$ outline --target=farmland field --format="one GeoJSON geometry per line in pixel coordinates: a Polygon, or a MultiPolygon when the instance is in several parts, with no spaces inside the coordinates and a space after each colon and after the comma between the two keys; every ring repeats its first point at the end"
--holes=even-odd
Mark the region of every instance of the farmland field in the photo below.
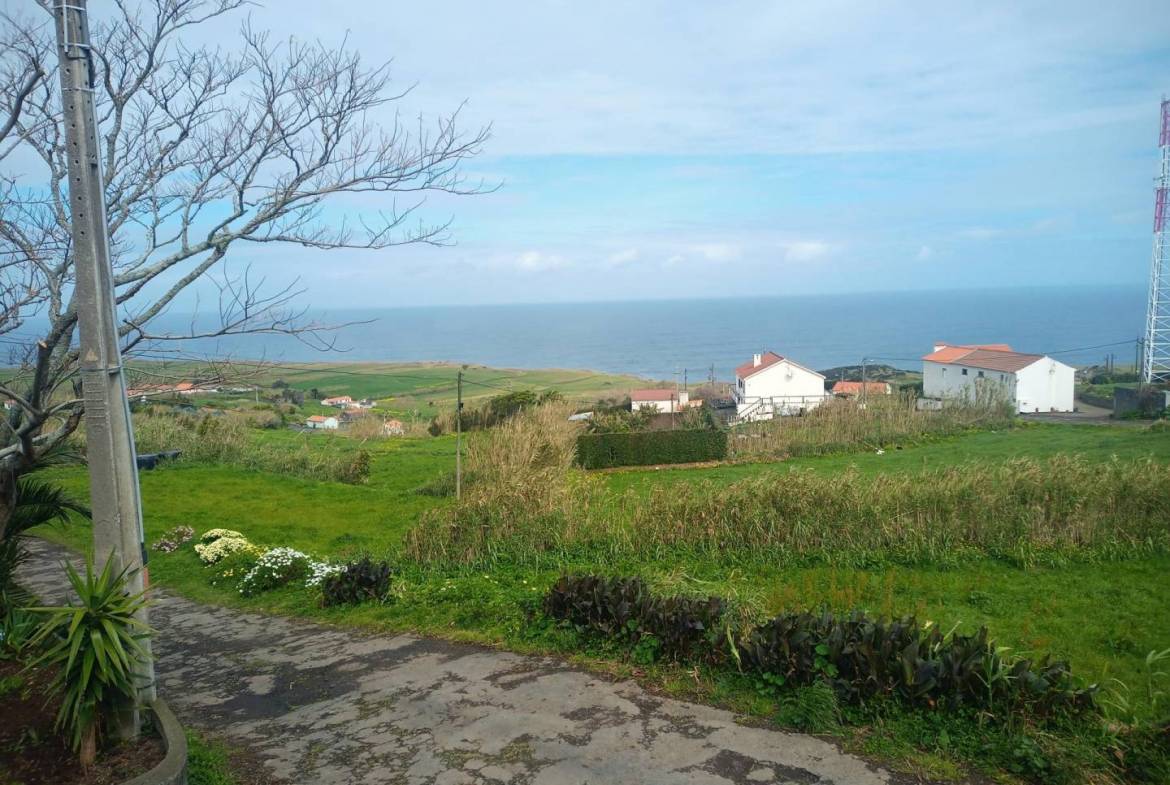
{"type": "MultiPolygon", "coordinates": [[[[189,525],[199,532],[220,526],[241,531],[256,544],[292,546],[320,558],[339,560],[369,553],[398,564],[395,603],[327,610],[291,587],[244,599],[229,582],[216,585],[189,547],[171,554],[151,553],[152,580],[197,599],[386,630],[410,630],[507,646],[522,651],[558,652],[600,668],[628,674],[632,665],[609,649],[595,649],[564,633],[531,628],[531,605],[565,571],[640,576],[661,592],[722,595],[762,616],[787,610],[864,608],[887,617],[912,614],[948,629],[972,630],[986,624],[1000,644],[1027,655],[1046,653],[1069,661],[1074,672],[1087,681],[1133,685],[1137,715],[1146,716],[1154,709],[1143,697],[1146,653],[1170,647],[1170,553],[1157,543],[1124,551],[1007,561],[975,550],[941,561],[878,555],[863,564],[826,550],[821,556],[786,557],[769,550],[734,550],[717,555],[692,547],[605,548],[569,546],[529,556],[502,548],[492,559],[464,564],[411,557],[409,537],[443,522],[456,503],[448,494],[418,491],[442,486],[454,468],[453,436],[362,440],[341,435],[276,429],[252,431],[256,445],[340,453],[369,452],[369,481],[349,485],[215,464],[181,462],[140,475],[148,543],[176,525],[189,525]]],[[[717,487],[770,478],[781,480],[792,470],[830,479],[847,472],[862,478],[931,476],[944,468],[1000,470],[1012,460],[1073,456],[1092,465],[1148,466],[1156,474],[1170,465],[1170,435],[1162,428],[1024,424],[1006,429],[977,431],[886,449],[773,462],[572,474],[603,497],[617,516],[658,490],[710,483],[717,487]]],[[[978,755],[923,739],[892,719],[886,726],[842,737],[852,747],[888,758],[907,770],[946,779],[980,763],[978,755]]],[[[644,677],[679,695],[719,702],[747,713],[771,716],[770,702],[720,673],[695,674],[662,665],[640,669],[644,677]]],[[[426,397],[448,395],[436,377],[391,390],[385,379],[357,392],[351,382],[329,392],[426,397]]],[[[46,530],[43,535],[85,549],[91,536],[85,522],[46,530]]],[[[85,493],[87,477],[80,467],[45,472],[77,494],[85,493]]],[[[329,384],[327,367],[308,380],[296,379],[296,386],[329,384]]],[[[604,385],[577,389],[582,396],[606,394],[604,385]]],[[[487,444],[488,433],[475,433],[472,444],[487,444]]],[[[984,770],[999,773],[998,761],[984,770]]]]}

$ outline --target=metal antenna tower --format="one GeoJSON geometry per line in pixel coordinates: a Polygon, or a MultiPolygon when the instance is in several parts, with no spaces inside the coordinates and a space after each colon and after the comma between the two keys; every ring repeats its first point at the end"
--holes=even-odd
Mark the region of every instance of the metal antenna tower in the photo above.
{"type": "Polygon", "coordinates": [[[1170,219],[1170,99],[1161,102],[1160,149],[1160,169],[1156,185],[1153,252],[1142,366],[1142,381],[1146,383],[1170,382],[1170,234],[1167,230],[1170,219]]]}

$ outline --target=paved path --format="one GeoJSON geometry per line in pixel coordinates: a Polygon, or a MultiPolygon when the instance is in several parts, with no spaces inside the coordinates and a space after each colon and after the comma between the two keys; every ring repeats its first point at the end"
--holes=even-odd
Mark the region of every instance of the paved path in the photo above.
{"type": "MultiPolygon", "coordinates": [[[[614,683],[551,658],[536,658],[405,635],[379,636],[198,604],[159,592],[151,622],[161,633],[156,645],[160,689],[185,724],[222,733],[255,751],[274,775],[290,783],[390,783],[448,785],[459,783],[525,783],[533,785],[576,785],[586,783],[828,783],[868,785],[891,782],[891,776],[817,738],[738,725],[730,712],[651,695],[631,681],[614,683]]],[[[64,549],[34,540],[32,557],[20,580],[46,600],[61,601],[66,588],[59,562],[68,555],[64,549]]]]}

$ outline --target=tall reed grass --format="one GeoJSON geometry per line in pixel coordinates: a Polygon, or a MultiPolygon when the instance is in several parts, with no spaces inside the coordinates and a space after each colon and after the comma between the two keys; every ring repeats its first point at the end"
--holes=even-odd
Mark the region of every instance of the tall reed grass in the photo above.
{"type": "Polygon", "coordinates": [[[999,429],[1011,427],[1014,418],[1010,405],[995,400],[953,401],[940,411],[917,411],[914,394],[870,395],[867,400],[833,399],[799,417],[784,417],[743,425],[735,429],[729,444],[732,457],[741,460],[811,456],[848,452],[917,442],[932,438],[952,435],[975,429],[999,429]]]}
{"type": "Polygon", "coordinates": [[[251,435],[249,426],[245,420],[231,415],[194,417],[185,415],[140,413],[134,417],[135,442],[140,453],[180,450],[184,461],[196,463],[233,465],[242,468],[305,478],[354,484],[367,481],[370,469],[370,456],[364,451],[332,451],[315,449],[307,442],[294,447],[257,444],[251,435]]]}
{"type": "Polygon", "coordinates": [[[554,484],[483,484],[460,504],[429,513],[407,535],[407,555],[422,562],[486,563],[498,558],[539,561],[576,552],[653,559],[684,551],[718,559],[763,558],[782,562],[817,561],[858,566],[883,563],[952,563],[971,556],[990,556],[1022,562],[1108,557],[1170,549],[1170,466],[1143,460],[1100,464],[1060,455],[1048,460],[1019,460],[999,465],[970,464],[939,470],[865,477],[852,471],[829,477],[807,470],[773,473],[728,485],[707,482],[658,488],[645,497],[632,491],[615,499],[584,473],[568,471],[554,484]]]}

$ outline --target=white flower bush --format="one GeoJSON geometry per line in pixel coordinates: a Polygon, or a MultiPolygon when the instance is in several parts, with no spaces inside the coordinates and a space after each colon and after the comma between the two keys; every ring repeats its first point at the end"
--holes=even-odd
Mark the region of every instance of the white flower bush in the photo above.
{"type": "Polygon", "coordinates": [[[289,547],[278,547],[267,550],[244,576],[240,583],[240,593],[247,597],[300,580],[305,580],[307,585],[316,585],[311,583],[316,572],[314,568],[320,565],[305,554],[289,547]]]}
{"type": "Polygon", "coordinates": [[[235,553],[248,550],[255,547],[241,535],[237,537],[220,537],[208,543],[197,543],[194,548],[201,561],[206,565],[214,564],[235,553]]]}
{"type": "Polygon", "coordinates": [[[305,581],[306,588],[315,588],[320,587],[324,580],[329,576],[341,573],[344,569],[344,565],[336,564],[331,564],[327,562],[310,561],[309,570],[309,575],[305,581]]]}
{"type": "Polygon", "coordinates": [[[221,538],[246,539],[245,535],[237,531],[221,528],[214,528],[205,532],[200,538],[201,543],[210,543],[221,538]]]}

